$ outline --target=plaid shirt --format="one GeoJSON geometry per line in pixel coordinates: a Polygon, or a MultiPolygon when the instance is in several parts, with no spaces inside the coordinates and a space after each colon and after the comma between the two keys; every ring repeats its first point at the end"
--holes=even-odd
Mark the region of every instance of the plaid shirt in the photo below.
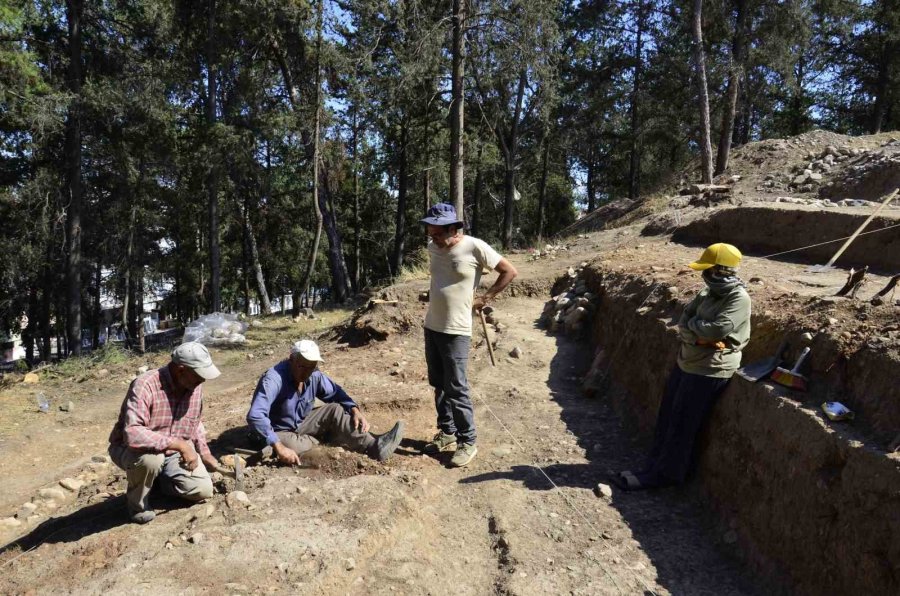
{"type": "Polygon", "coordinates": [[[201,418],[202,408],[202,386],[198,386],[189,396],[180,396],[180,392],[175,386],[168,367],[164,367],[144,374],[133,381],[123,402],[118,421],[109,438],[111,444],[124,446],[139,451],[154,453],[166,452],[172,438],[191,440],[200,456],[210,455],[201,418]]]}

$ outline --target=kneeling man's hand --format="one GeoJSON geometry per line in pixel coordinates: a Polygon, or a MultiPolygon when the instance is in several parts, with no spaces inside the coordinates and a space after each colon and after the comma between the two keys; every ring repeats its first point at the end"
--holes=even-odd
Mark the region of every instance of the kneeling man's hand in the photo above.
{"type": "Polygon", "coordinates": [[[366,418],[365,418],[357,406],[351,409],[351,418],[354,429],[364,433],[369,431],[370,425],[366,418]]]}
{"type": "Polygon", "coordinates": [[[283,443],[279,442],[272,445],[279,462],[288,465],[300,465],[300,457],[294,450],[286,446],[283,443]]]}

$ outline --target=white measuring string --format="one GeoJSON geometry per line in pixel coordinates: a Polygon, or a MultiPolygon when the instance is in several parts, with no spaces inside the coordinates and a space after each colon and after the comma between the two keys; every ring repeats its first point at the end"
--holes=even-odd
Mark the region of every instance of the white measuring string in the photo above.
{"type": "MultiPolygon", "coordinates": [[[[812,244],[789,250],[758,257],[749,257],[747,258],[764,259],[770,259],[770,258],[804,250],[837,242],[851,238],[851,236],[847,236],[823,242],[812,244]]],[[[858,234],[860,236],[877,233],[895,228],[900,227],[900,223],[869,231],[858,234]]]]}
{"type": "MultiPolygon", "coordinates": [[[[563,498],[569,506],[584,520],[594,533],[599,534],[599,530],[582,510],[574,504],[569,497],[537,463],[533,462],[527,466],[538,471],[563,498]]],[[[481,397],[480,392],[472,391],[475,396],[516,444],[522,453],[527,453],[524,447],[510,430],[493,410],[485,399],[481,397]]],[[[613,583],[619,593],[624,593],[615,578],[603,564],[597,561],[598,564],[607,576],[613,583]]],[[[650,586],[636,573],[629,569],[645,590],[654,596],[657,596],[650,586]]],[[[624,558],[609,542],[603,542],[604,547],[618,557],[624,562],[624,558]]]]}

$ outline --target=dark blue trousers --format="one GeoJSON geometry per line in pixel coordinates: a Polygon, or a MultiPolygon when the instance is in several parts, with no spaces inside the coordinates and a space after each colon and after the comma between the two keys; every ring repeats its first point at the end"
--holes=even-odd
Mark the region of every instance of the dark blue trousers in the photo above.
{"type": "Polygon", "coordinates": [[[686,373],[676,364],[668,379],[658,415],[653,444],[645,470],[636,475],[644,487],[684,483],[693,459],[695,442],[716,401],[729,383],[730,378],[720,378],[686,373]]]}
{"type": "Polygon", "coordinates": [[[425,328],[425,352],[429,383],[435,390],[435,403],[437,414],[437,426],[442,432],[456,436],[459,443],[475,444],[477,438],[473,410],[467,378],[467,367],[471,338],[466,336],[441,333],[425,328]]]}

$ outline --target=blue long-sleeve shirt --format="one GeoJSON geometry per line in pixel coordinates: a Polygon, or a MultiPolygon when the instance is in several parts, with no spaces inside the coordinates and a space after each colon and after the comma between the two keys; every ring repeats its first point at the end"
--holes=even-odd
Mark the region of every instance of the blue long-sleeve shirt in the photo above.
{"type": "Polygon", "coordinates": [[[348,412],[357,405],[341,387],[320,371],[314,371],[305,384],[302,392],[297,392],[297,386],[291,373],[289,360],[284,360],[266,371],[260,379],[254,393],[246,420],[253,429],[271,445],[279,441],[276,431],[295,431],[312,409],[316,397],[327,403],[339,403],[348,412]]]}

